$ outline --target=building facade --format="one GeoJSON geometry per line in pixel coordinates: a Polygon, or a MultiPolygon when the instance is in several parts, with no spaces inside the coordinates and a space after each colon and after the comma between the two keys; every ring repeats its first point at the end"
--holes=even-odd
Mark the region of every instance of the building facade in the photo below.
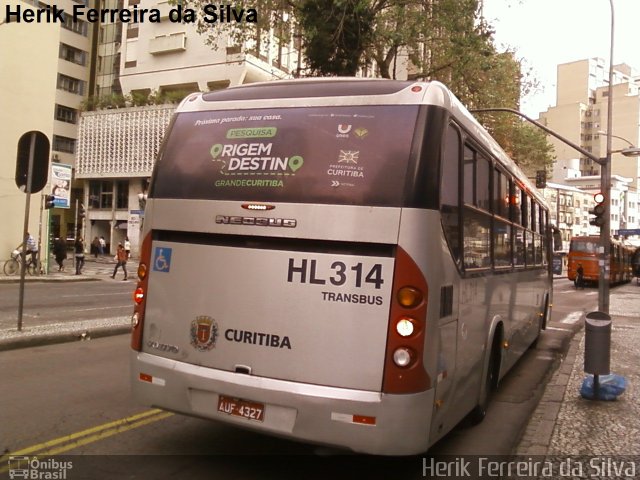
{"type": "MultiPolygon", "coordinates": [[[[540,122],[599,158],[607,156],[607,117],[609,97],[608,78],[608,63],[599,58],[591,58],[559,65],[557,69],[557,97],[555,106],[540,114],[540,122]]],[[[612,177],[611,192],[611,234],[615,236],[619,229],[635,229],[640,227],[637,197],[640,185],[640,157],[624,157],[619,151],[631,145],[638,146],[640,141],[640,74],[626,64],[614,66],[613,79],[612,159],[611,166],[612,177]]],[[[591,160],[578,154],[573,148],[554,138],[548,137],[555,149],[556,159],[552,179],[554,183],[575,186],[593,194],[600,191],[600,166],[591,160]]],[[[628,239],[640,244],[640,236],[628,239]]]]}
{"type": "MultiPolygon", "coordinates": [[[[90,57],[90,33],[87,24],[32,22],[18,22],[16,16],[5,18],[6,11],[3,3],[3,22],[0,26],[0,43],[2,50],[0,57],[0,121],[3,127],[0,132],[0,194],[3,198],[3,207],[7,213],[3,217],[3,227],[0,231],[0,258],[9,256],[9,252],[21,242],[25,204],[25,194],[17,189],[14,181],[17,141],[24,133],[34,130],[43,132],[51,143],[51,162],[73,164],[80,105],[88,90],[90,57]]],[[[28,231],[38,238],[41,251],[46,251],[51,219],[51,234],[60,235],[60,224],[65,223],[65,211],[59,209],[49,218],[50,210],[43,210],[43,195],[52,191],[49,183],[40,193],[31,195],[28,231]]],[[[22,12],[36,8],[32,1],[10,0],[5,5],[13,12],[22,12]]],[[[62,0],[54,3],[63,8],[70,8],[74,1],[62,0]]]]}
{"type": "MultiPolygon", "coordinates": [[[[104,236],[111,249],[126,237],[131,241],[133,255],[137,254],[143,217],[143,203],[149,178],[165,130],[176,105],[162,104],[163,99],[180,99],[191,92],[208,91],[249,83],[287,78],[299,71],[301,57],[294,38],[281,42],[276,31],[264,32],[271,39],[260,44],[234,45],[227,35],[220,35],[213,49],[197,31],[194,24],[170,21],[169,14],[177,6],[165,0],[128,0],[127,7],[160,11],[160,22],[127,23],[119,29],[110,27],[109,32],[121,32],[118,52],[117,83],[126,100],[126,107],[82,113],[80,120],[78,152],[76,158],[76,178],[83,182],[82,201],[87,209],[81,228],[86,239],[104,236]]],[[[101,33],[97,51],[113,51],[102,44],[103,40],[113,41],[111,36],[101,33]]],[[[106,92],[107,81],[100,86],[99,92],[106,92]]],[[[112,68],[110,61],[103,64],[112,68]]],[[[119,93],[112,89],[109,93],[119,93]]]]}

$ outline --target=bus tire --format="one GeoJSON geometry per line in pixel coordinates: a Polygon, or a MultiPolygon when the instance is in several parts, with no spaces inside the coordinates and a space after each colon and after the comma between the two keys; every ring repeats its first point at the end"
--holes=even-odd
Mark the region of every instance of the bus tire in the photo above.
{"type": "Polygon", "coordinates": [[[484,380],[484,388],[481,393],[478,403],[470,413],[469,418],[470,422],[474,425],[478,424],[484,420],[489,403],[493,393],[497,388],[500,357],[499,339],[497,333],[493,339],[489,353],[489,361],[486,374],[484,380]]]}

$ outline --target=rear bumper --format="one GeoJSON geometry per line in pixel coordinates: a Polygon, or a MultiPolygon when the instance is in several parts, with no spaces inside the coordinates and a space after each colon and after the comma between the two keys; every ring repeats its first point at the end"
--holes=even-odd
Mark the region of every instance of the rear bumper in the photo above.
{"type": "Polygon", "coordinates": [[[194,416],[206,418],[289,438],[350,449],[356,452],[383,455],[407,455],[420,454],[427,450],[434,396],[433,390],[407,395],[390,395],[381,393],[305,384],[211,369],[134,351],[131,355],[131,381],[134,398],[144,404],[194,416]],[[217,411],[219,394],[265,404],[264,422],[236,417],[217,411]],[[375,425],[352,422],[354,416],[375,417],[375,425]],[[147,381],[140,380],[140,374],[146,375],[147,381]]]}

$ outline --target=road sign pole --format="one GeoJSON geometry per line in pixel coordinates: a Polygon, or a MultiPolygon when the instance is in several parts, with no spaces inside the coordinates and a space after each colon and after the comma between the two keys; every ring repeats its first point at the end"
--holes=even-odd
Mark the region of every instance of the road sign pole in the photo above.
{"type": "Polygon", "coordinates": [[[26,240],[28,231],[30,207],[30,201],[32,184],[33,170],[35,151],[36,135],[33,131],[30,136],[30,142],[28,162],[28,166],[27,183],[25,188],[26,198],[25,205],[24,222],[22,238],[22,247],[20,255],[22,259],[21,266],[19,293],[19,302],[18,311],[17,330],[22,331],[22,322],[24,302],[24,294],[26,267],[26,240]]]}

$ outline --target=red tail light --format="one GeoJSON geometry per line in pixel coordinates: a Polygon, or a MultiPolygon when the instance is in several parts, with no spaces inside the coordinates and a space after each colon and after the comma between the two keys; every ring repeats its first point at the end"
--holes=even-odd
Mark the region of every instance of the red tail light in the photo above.
{"type": "Polygon", "coordinates": [[[393,285],[393,296],[390,312],[383,383],[383,392],[398,394],[413,393],[423,391],[430,387],[430,379],[423,365],[423,358],[426,324],[428,285],[419,268],[410,256],[402,249],[398,247],[396,257],[396,262],[393,285]]]}
{"type": "Polygon", "coordinates": [[[151,258],[151,235],[150,231],[144,239],[141,247],[140,262],[137,270],[138,278],[138,283],[133,295],[134,304],[134,312],[132,318],[132,327],[131,348],[138,351],[142,350],[142,334],[144,323],[144,319],[146,303],[146,296],[148,285],[148,268],[151,258]]]}

